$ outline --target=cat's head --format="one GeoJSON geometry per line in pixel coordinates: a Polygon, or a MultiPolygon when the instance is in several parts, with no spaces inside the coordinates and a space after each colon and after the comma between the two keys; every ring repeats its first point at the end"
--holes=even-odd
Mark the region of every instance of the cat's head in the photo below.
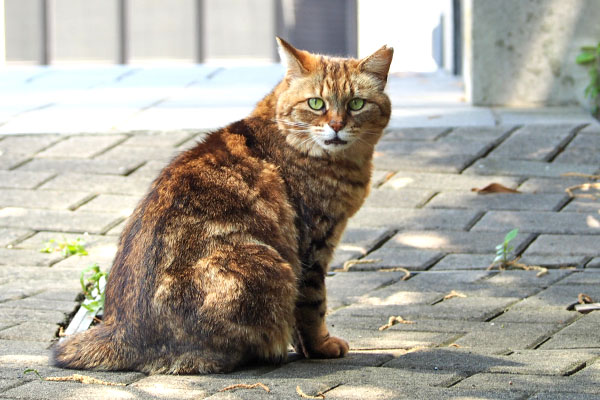
{"type": "Polygon", "coordinates": [[[370,154],[388,122],[391,114],[390,100],[384,91],[394,49],[384,46],[371,55],[361,60],[321,56],[297,49],[281,39],[277,38],[282,59],[287,67],[283,88],[279,95],[275,112],[279,128],[286,136],[286,141],[291,145],[308,154],[319,156],[326,154],[350,158],[361,153],[370,154]]]}

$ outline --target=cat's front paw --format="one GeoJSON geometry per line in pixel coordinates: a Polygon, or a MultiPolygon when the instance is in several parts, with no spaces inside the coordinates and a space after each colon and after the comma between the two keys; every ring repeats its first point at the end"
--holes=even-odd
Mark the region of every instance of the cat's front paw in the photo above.
{"type": "Polygon", "coordinates": [[[316,346],[311,353],[311,357],[316,358],[339,358],[343,357],[347,354],[349,350],[349,346],[348,342],[343,339],[336,337],[328,336],[323,342],[316,346]]]}

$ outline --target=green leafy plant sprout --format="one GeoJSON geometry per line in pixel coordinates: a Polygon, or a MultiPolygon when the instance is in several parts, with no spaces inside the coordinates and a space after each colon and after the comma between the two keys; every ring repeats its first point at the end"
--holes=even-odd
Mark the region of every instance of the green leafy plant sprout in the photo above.
{"type": "Polygon", "coordinates": [[[57,252],[61,252],[64,257],[67,257],[73,255],[79,255],[81,256],[89,254],[85,248],[85,242],[82,238],[77,238],[74,240],[68,241],[63,236],[63,240],[61,241],[55,239],[51,239],[45,243],[45,247],[40,250],[40,252],[49,253],[57,252]]]}
{"type": "Polygon", "coordinates": [[[599,98],[600,90],[600,42],[595,46],[583,46],[580,53],[577,56],[575,60],[578,64],[586,66],[588,67],[589,82],[584,91],[585,96],[590,99],[592,106],[592,113],[596,118],[600,118],[600,96],[599,98]]]}
{"type": "Polygon", "coordinates": [[[498,265],[502,268],[503,267],[507,267],[511,262],[513,258],[512,255],[514,248],[510,243],[511,241],[515,239],[520,229],[516,228],[507,233],[502,243],[496,246],[496,256],[492,262],[491,266],[498,265]]]}
{"type": "Polygon", "coordinates": [[[101,270],[97,263],[94,264],[83,270],[80,276],[80,282],[83,293],[86,299],[82,304],[82,306],[91,312],[96,313],[104,308],[106,278],[107,279],[109,273],[101,271],[101,270]]]}

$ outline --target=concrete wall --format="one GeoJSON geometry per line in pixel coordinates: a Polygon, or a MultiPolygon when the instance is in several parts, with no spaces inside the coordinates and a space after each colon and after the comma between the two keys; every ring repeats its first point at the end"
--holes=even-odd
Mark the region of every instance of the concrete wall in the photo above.
{"type": "Polygon", "coordinates": [[[576,103],[587,104],[582,91],[587,84],[587,71],[573,61],[582,45],[595,45],[600,39],[600,0],[467,0],[463,2],[464,34],[464,75],[468,99],[476,105],[558,105],[576,103]]]}

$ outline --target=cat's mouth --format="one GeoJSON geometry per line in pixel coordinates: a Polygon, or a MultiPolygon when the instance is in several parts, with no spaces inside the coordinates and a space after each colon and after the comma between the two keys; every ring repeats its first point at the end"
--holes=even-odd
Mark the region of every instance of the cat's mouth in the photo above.
{"type": "Polygon", "coordinates": [[[338,137],[340,136],[336,136],[332,139],[326,140],[323,142],[327,145],[346,145],[348,142],[338,137]]]}

